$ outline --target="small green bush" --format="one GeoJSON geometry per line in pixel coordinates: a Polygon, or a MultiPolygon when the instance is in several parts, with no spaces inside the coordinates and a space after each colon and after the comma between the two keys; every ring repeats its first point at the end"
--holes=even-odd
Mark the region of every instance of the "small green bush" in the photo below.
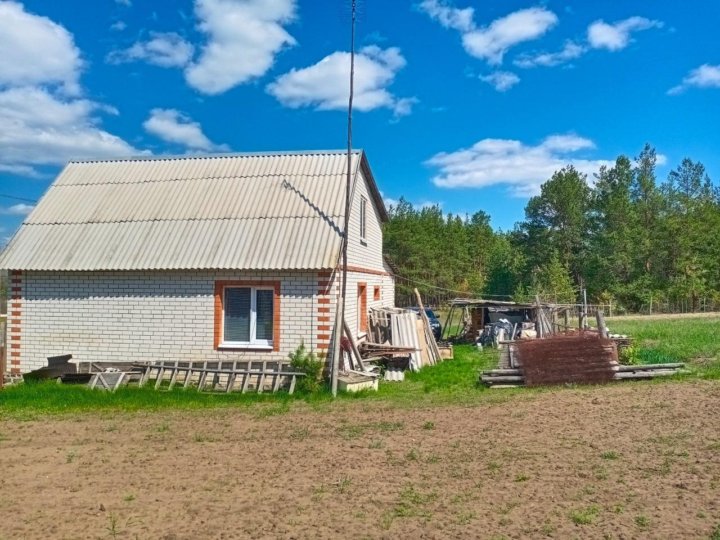
{"type": "Polygon", "coordinates": [[[635,347],[631,346],[626,346],[628,347],[623,347],[618,350],[619,360],[621,364],[626,365],[634,365],[639,364],[638,351],[635,347]]]}
{"type": "Polygon", "coordinates": [[[321,378],[323,367],[323,363],[317,358],[313,352],[307,352],[303,342],[301,343],[295,352],[289,354],[290,364],[294,371],[305,373],[305,377],[299,377],[297,383],[297,390],[301,392],[312,393],[317,392],[321,387],[321,378]]]}

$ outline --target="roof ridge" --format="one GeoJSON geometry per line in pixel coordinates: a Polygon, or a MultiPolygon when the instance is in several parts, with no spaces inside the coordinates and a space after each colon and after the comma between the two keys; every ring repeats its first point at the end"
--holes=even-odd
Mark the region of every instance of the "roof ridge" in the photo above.
{"type": "MultiPolygon", "coordinates": [[[[72,221],[74,222],[62,221],[32,222],[23,221],[22,226],[48,226],[71,225],[91,225],[108,224],[131,223],[168,222],[233,221],[273,220],[282,219],[297,219],[304,220],[317,219],[327,221],[327,218],[319,215],[307,216],[292,215],[288,216],[275,216],[239,217],[223,217],[201,218],[182,218],[142,219],[121,219],[102,221],[72,221]]],[[[326,216],[329,218],[341,218],[344,214],[334,214],[326,216]]]]}
{"type": "MultiPolygon", "coordinates": [[[[250,174],[219,176],[201,176],[182,178],[156,178],[144,179],[136,181],[119,181],[109,180],[101,182],[92,182],[88,181],[82,182],[62,183],[52,184],[49,188],[62,187],[67,187],[99,185],[135,185],[149,183],[172,182],[185,182],[209,180],[243,179],[260,178],[286,179],[288,176],[304,178],[319,178],[345,176],[346,172],[335,172],[319,174],[295,173],[250,174]]],[[[82,162],[86,164],[91,162],[82,162]]]]}
{"type": "MultiPolygon", "coordinates": [[[[238,157],[242,158],[253,157],[296,156],[329,155],[342,155],[347,154],[347,149],[337,149],[333,150],[277,151],[243,152],[233,152],[223,153],[201,154],[161,155],[145,154],[113,158],[97,159],[71,159],[67,163],[106,163],[136,161],[162,161],[181,160],[204,159],[216,159],[238,157]]],[[[351,154],[356,155],[364,153],[364,149],[353,149],[351,154]]]]}

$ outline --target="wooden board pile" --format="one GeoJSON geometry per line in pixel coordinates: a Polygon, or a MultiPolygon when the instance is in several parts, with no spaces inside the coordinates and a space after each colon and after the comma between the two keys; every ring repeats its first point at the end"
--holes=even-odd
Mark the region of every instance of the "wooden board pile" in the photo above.
{"type": "Polygon", "coordinates": [[[682,363],[620,366],[617,357],[617,345],[613,340],[599,337],[596,333],[582,333],[513,343],[515,366],[481,372],[480,382],[492,387],[525,386],[537,386],[569,383],[580,384],[596,384],[628,379],[643,379],[677,374],[684,366],[682,363]]]}
{"type": "Polygon", "coordinates": [[[423,367],[434,365],[452,357],[452,348],[441,350],[434,336],[419,293],[415,290],[419,308],[417,311],[394,308],[372,309],[369,315],[370,330],[368,334],[368,340],[358,345],[361,355],[366,362],[381,362],[387,367],[399,369],[408,368],[413,371],[417,371],[423,367]]]}

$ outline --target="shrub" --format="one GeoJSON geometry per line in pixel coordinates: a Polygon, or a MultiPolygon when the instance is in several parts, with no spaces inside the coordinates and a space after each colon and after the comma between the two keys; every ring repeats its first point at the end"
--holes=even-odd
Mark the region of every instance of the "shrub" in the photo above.
{"type": "Polygon", "coordinates": [[[301,392],[313,393],[319,390],[321,386],[321,379],[323,363],[319,361],[313,352],[307,352],[303,342],[301,343],[295,352],[289,354],[290,364],[293,370],[304,373],[305,377],[299,377],[297,383],[297,390],[301,392]]]}

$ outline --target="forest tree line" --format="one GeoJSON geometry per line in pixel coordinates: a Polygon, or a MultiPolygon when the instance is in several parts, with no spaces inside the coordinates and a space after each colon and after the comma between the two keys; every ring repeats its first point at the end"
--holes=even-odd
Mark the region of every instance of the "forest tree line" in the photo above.
{"type": "Polygon", "coordinates": [[[389,209],[390,219],[384,229],[384,250],[396,270],[398,300],[409,298],[414,286],[431,298],[461,296],[511,298],[525,302],[539,295],[543,300],[560,303],[578,303],[581,289],[585,287],[589,303],[612,304],[617,311],[693,311],[720,308],[720,190],[713,185],[702,164],[685,158],[662,182],[656,177],[657,153],[648,144],[635,160],[620,155],[612,167],[602,167],[591,181],[570,165],[558,171],[542,185],[540,194],[531,198],[525,207],[525,218],[510,231],[494,231],[488,215],[481,210],[470,216],[444,214],[439,206],[416,208],[403,199],[389,209]]]}

